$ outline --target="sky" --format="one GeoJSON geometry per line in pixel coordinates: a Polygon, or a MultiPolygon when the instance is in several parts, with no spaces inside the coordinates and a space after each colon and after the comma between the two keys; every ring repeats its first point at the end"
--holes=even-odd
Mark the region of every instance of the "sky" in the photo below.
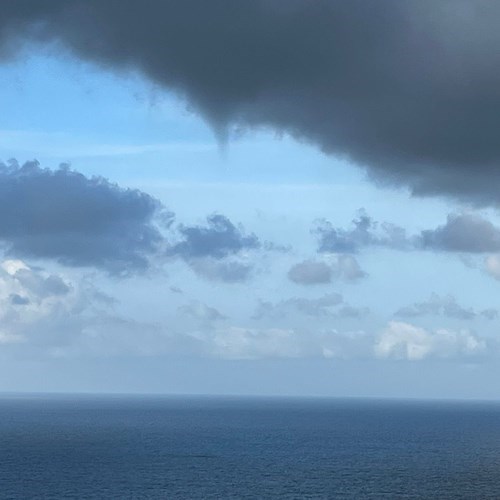
{"type": "Polygon", "coordinates": [[[500,323],[500,165],[500,72],[498,23],[500,6],[489,1],[365,1],[191,0],[86,0],[6,0],[0,6],[0,391],[91,392],[499,399],[500,345],[498,338],[500,323]]]}

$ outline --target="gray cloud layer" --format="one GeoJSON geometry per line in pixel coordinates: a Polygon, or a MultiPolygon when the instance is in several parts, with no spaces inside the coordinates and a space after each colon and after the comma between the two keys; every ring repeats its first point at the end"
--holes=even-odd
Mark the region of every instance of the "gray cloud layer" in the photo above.
{"type": "Polygon", "coordinates": [[[422,230],[417,234],[409,236],[403,228],[386,222],[378,223],[363,212],[361,216],[353,220],[351,229],[345,229],[333,226],[331,222],[324,220],[319,221],[311,232],[318,238],[318,253],[355,253],[366,247],[380,247],[403,250],[428,250],[464,253],[488,253],[500,251],[500,228],[478,214],[467,213],[449,214],[445,223],[433,229],[422,230]]]}
{"type": "Polygon", "coordinates": [[[332,279],[332,269],[328,264],[311,260],[307,260],[293,265],[288,272],[288,277],[292,282],[303,285],[314,285],[331,283],[332,279]]]}
{"type": "Polygon", "coordinates": [[[19,43],[15,36],[58,42],[78,56],[112,69],[138,69],[158,84],[177,90],[223,134],[228,123],[271,126],[317,144],[326,152],[348,157],[369,168],[372,175],[387,182],[406,184],[418,194],[448,194],[482,203],[498,203],[500,144],[500,68],[499,3],[486,0],[380,0],[374,3],[361,0],[320,0],[314,1],[244,0],[85,0],[19,0],[0,3],[0,40],[4,54],[11,54],[19,43]]]}
{"type": "Polygon", "coordinates": [[[251,250],[257,250],[263,245],[255,234],[246,235],[242,227],[234,225],[226,216],[215,214],[207,217],[207,226],[194,225],[194,226],[179,225],[178,229],[181,239],[177,242],[171,245],[167,252],[168,256],[182,258],[191,268],[199,276],[210,281],[220,281],[230,283],[244,282],[250,275],[253,267],[252,263],[242,259],[241,254],[251,250]]]}
{"type": "Polygon", "coordinates": [[[355,253],[363,247],[370,246],[375,246],[397,248],[403,249],[408,246],[408,241],[405,230],[398,226],[386,222],[379,224],[370,217],[361,209],[360,214],[358,218],[353,220],[351,229],[347,229],[335,228],[329,221],[321,220],[314,229],[313,232],[318,238],[319,245],[318,252],[339,253],[355,253]]]}
{"type": "Polygon", "coordinates": [[[473,253],[496,252],[500,251],[500,229],[487,220],[478,215],[472,214],[450,214],[445,224],[433,230],[424,230],[421,234],[421,243],[424,248],[429,248],[439,250],[473,253]]]}
{"type": "Polygon", "coordinates": [[[317,298],[294,297],[274,303],[267,301],[259,301],[255,312],[251,319],[257,320],[270,319],[275,320],[297,315],[306,316],[310,318],[322,318],[327,317],[340,319],[343,318],[361,318],[367,316],[370,312],[367,307],[355,307],[345,303],[342,295],[332,292],[317,298]]]}
{"type": "Polygon", "coordinates": [[[330,283],[334,280],[341,280],[347,282],[354,282],[367,276],[367,273],[362,270],[357,261],[352,255],[338,255],[335,260],[327,263],[321,261],[307,260],[294,264],[288,271],[288,278],[294,283],[305,286],[326,284],[330,283]]]}
{"type": "Polygon", "coordinates": [[[6,246],[9,254],[19,257],[54,259],[64,264],[75,266],[95,266],[114,273],[120,273],[146,269],[148,265],[148,260],[157,250],[163,238],[154,222],[154,218],[161,215],[167,220],[173,216],[163,211],[160,203],[150,196],[137,190],[123,189],[103,178],[90,178],[64,167],[54,171],[41,168],[35,161],[20,166],[15,163],[0,166],[0,239],[6,246]]]}
{"type": "Polygon", "coordinates": [[[211,258],[203,258],[201,259],[192,259],[187,262],[193,271],[199,276],[209,281],[231,283],[240,283],[246,281],[250,276],[253,269],[253,264],[246,262],[242,262],[238,260],[223,260],[211,258]]]}
{"type": "Polygon", "coordinates": [[[261,245],[258,239],[254,234],[244,235],[241,227],[237,227],[225,216],[219,214],[215,214],[207,217],[207,226],[190,226],[180,225],[178,229],[183,238],[181,241],[173,245],[168,251],[169,255],[175,256],[179,256],[185,259],[192,259],[208,257],[216,259],[221,259],[231,255],[237,254],[241,251],[255,249],[259,248],[261,245]]]}
{"type": "MultiPolygon", "coordinates": [[[[207,217],[207,226],[189,226],[180,224],[169,234],[177,240],[169,245],[165,230],[170,227],[174,219],[174,214],[165,210],[160,202],[144,192],[132,189],[124,189],[100,177],[89,178],[66,167],[55,170],[41,168],[37,162],[29,162],[22,166],[13,161],[8,165],[0,164],[0,243],[8,255],[19,258],[50,259],[69,266],[92,266],[114,274],[124,275],[145,270],[154,263],[159,264],[166,251],[168,256],[181,258],[198,274],[206,279],[230,282],[244,281],[250,275],[253,266],[244,255],[246,251],[259,249],[263,246],[255,234],[245,234],[242,227],[234,225],[227,217],[218,214],[207,217]]],[[[21,305],[22,298],[12,296],[12,302],[21,305]]]]}
{"type": "Polygon", "coordinates": [[[471,320],[479,316],[492,320],[498,318],[498,311],[492,308],[476,311],[474,309],[465,307],[459,304],[454,297],[450,295],[441,297],[433,293],[428,300],[400,308],[394,315],[407,318],[420,317],[430,315],[440,315],[461,320],[471,320]]]}
{"type": "MultiPolygon", "coordinates": [[[[161,264],[166,256],[179,258],[186,262],[196,274],[208,280],[232,283],[245,281],[250,275],[255,264],[248,252],[254,250],[274,251],[281,248],[262,243],[254,233],[246,234],[241,226],[233,224],[227,217],[217,214],[207,217],[206,225],[178,225],[172,229],[174,214],[166,210],[158,200],[139,190],[122,188],[101,177],[89,178],[64,166],[56,170],[41,168],[37,162],[29,162],[21,166],[12,160],[8,165],[0,163],[0,248],[11,257],[33,259],[50,259],[69,266],[91,266],[115,275],[125,276],[161,264]]],[[[12,304],[21,305],[24,299],[14,295],[11,299],[12,304]]]]}
{"type": "Polygon", "coordinates": [[[260,301],[254,314],[253,319],[258,319],[269,318],[276,319],[283,318],[292,313],[297,313],[314,317],[333,315],[336,309],[343,301],[343,297],[337,293],[331,293],[315,299],[295,297],[275,303],[260,301]]]}

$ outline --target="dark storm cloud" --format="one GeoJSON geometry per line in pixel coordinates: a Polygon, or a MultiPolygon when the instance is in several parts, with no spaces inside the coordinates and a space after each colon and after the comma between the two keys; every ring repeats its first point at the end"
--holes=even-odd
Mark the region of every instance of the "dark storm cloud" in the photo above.
{"type": "Polygon", "coordinates": [[[5,53],[20,43],[13,36],[56,41],[74,54],[108,69],[139,70],[156,83],[177,91],[224,136],[228,124],[272,127],[313,143],[328,153],[343,156],[369,168],[370,175],[385,182],[408,185],[416,194],[447,194],[481,203],[499,203],[500,161],[500,3],[487,0],[380,0],[373,2],[362,0],[210,0],[6,0],[0,3],[0,35],[5,53]]]}
{"type": "Polygon", "coordinates": [[[190,226],[180,225],[178,230],[183,238],[181,241],[173,245],[168,251],[169,255],[174,256],[178,256],[186,260],[203,258],[208,257],[208,258],[221,259],[236,254],[244,250],[250,250],[260,248],[261,244],[255,234],[245,235],[242,228],[236,226],[225,216],[219,214],[215,214],[207,217],[207,226],[190,226]]]}
{"type": "MultiPolygon", "coordinates": [[[[153,256],[162,240],[162,236],[152,220],[157,216],[168,219],[172,215],[162,211],[160,203],[150,196],[137,190],[123,189],[101,177],[88,178],[68,168],[61,168],[55,171],[41,168],[35,161],[21,166],[14,163],[0,166],[0,240],[6,247],[8,253],[17,257],[54,259],[64,264],[74,266],[95,266],[113,273],[130,272],[148,268],[148,257],[153,256]]],[[[56,293],[65,283],[49,282],[44,284],[56,293]]]]}

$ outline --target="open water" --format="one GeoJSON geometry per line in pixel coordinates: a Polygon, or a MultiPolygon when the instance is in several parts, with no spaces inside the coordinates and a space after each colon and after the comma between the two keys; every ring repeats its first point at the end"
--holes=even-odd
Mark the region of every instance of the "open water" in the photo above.
{"type": "Polygon", "coordinates": [[[500,498],[500,405],[492,403],[429,402],[360,400],[175,397],[76,396],[37,396],[5,395],[0,398],[0,499],[62,499],[67,498],[98,499],[209,499],[406,498],[500,498]]]}

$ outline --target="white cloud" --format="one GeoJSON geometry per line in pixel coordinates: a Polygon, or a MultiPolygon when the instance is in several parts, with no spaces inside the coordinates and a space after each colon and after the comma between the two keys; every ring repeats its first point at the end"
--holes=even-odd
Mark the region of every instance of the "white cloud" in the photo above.
{"type": "Polygon", "coordinates": [[[300,357],[301,351],[294,331],[290,330],[274,328],[270,329],[251,329],[236,327],[232,327],[222,330],[218,330],[210,340],[212,353],[218,357],[233,359],[250,359],[274,357],[300,357]]]}
{"type": "MultiPolygon", "coordinates": [[[[255,328],[232,323],[217,310],[197,301],[181,306],[170,322],[146,323],[114,315],[109,299],[83,281],[72,280],[65,276],[30,267],[22,261],[5,261],[0,266],[0,344],[3,352],[24,352],[44,356],[111,356],[127,354],[142,356],[168,355],[172,354],[229,359],[298,358],[364,359],[375,356],[381,359],[421,360],[429,357],[448,358],[461,358],[479,354],[486,350],[486,341],[466,331],[428,330],[403,322],[391,322],[379,337],[360,331],[341,332],[331,328],[317,328],[305,323],[301,326],[285,327],[278,324],[271,327],[255,328]]],[[[322,315],[342,305],[341,296],[332,293],[314,300],[294,299],[277,304],[286,309],[290,307],[306,315],[322,315]]]]}
{"type": "Polygon", "coordinates": [[[452,357],[465,357],[479,354],[485,350],[486,342],[469,332],[463,331],[458,332],[442,329],[431,331],[406,323],[392,321],[375,342],[374,351],[377,357],[382,358],[404,359],[413,361],[422,360],[429,357],[447,358],[452,357]]]}
{"type": "Polygon", "coordinates": [[[10,344],[21,343],[25,342],[25,340],[22,336],[14,334],[8,332],[0,331],[0,344],[10,344]]]}
{"type": "Polygon", "coordinates": [[[308,331],[295,329],[269,328],[256,329],[232,326],[227,328],[217,330],[205,337],[206,347],[205,352],[211,356],[232,359],[289,358],[327,358],[348,359],[356,357],[370,355],[369,348],[370,344],[368,336],[363,332],[339,332],[335,330],[308,331]]]}
{"type": "Polygon", "coordinates": [[[100,294],[88,285],[71,283],[64,276],[48,273],[39,269],[33,269],[21,260],[7,260],[0,264],[0,344],[23,344],[23,348],[36,347],[47,350],[60,346],[71,344],[99,314],[98,308],[106,302],[106,296],[100,294]]]}
{"type": "Polygon", "coordinates": [[[1,266],[8,274],[12,276],[16,274],[16,272],[22,269],[27,270],[29,270],[29,268],[24,262],[20,260],[16,260],[12,259],[13,260],[6,260],[2,262],[1,266]]]}
{"type": "Polygon", "coordinates": [[[486,272],[496,280],[500,280],[500,254],[494,254],[489,256],[485,260],[485,268],[486,272]]]}
{"type": "Polygon", "coordinates": [[[198,301],[193,301],[186,305],[179,307],[178,310],[179,312],[202,322],[209,323],[226,319],[226,317],[216,309],[198,301]]]}

